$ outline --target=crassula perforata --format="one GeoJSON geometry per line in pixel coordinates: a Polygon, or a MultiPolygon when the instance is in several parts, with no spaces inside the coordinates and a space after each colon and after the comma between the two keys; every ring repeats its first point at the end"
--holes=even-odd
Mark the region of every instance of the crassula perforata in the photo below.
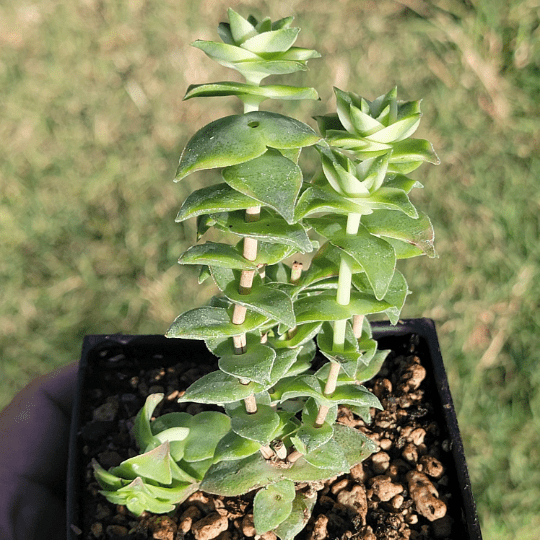
{"type": "Polygon", "coordinates": [[[198,240],[212,227],[224,233],[224,241],[196,243],[180,256],[180,264],[201,265],[200,280],[212,279],[221,292],[206,305],[179,315],[167,332],[168,338],[201,339],[218,359],[218,370],[203,377],[190,386],[179,401],[223,406],[223,412],[206,411],[194,416],[181,412],[151,418],[163,395],[151,394],[135,421],[134,435],[141,453],[107,472],[95,462],[95,473],[106,497],[139,515],[145,510],[166,514],[196,490],[232,497],[256,490],[253,500],[254,525],[258,535],[271,531],[284,540],[292,539],[305,526],[316,500],[316,485],[327,478],[346,473],[375,450],[375,445],[360,432],[336,421],[340,404],[369,421],[370,408],[380,408],[379,400],[361,384],[377,373],[387,353],[376,349],[367,315],[384,312],[395,325],[409,291],[404,277],[396,268],[396,260],[424,254],[435,256],[431,220],[413,206],[407,194],[420,183],[406,176],[424,162],[439,162],[429,142],[410,138],[420,122],[420,102],[398,102],[396,88],[371,102],[353,93],[335,89],[338,113],[317,117],[319,133],[304,122],[258,108],[264,100],[318,99],[314,88],[260,84],[265,77],[305,70],[307,61],[320,55],[315,51],[294,46],[299,30],[291,26],[292,16],[278,21],[247,19],[229,9],[229,22],[218,25],[222,42],[197,41],[193,44],[214,60],[243,74],[246,83],[222,82],[189,86],[186,97],[238,96],[244,106],[244,113],[215,120],[198,131],[187,144],[179,161],[176,182],[202,169],[220,169],[222,181],[193,192],[181,207],[176,221],[197,218],[198,240]],[[308,148],[321,167],[316,177],[306,180],[298,163],[301,150],[308,148]],[[307,268],[293,261],[296,253],[313,253],[307,268]],[[313,363],[317,351],[328,360],[315,370],[313,363]]]}

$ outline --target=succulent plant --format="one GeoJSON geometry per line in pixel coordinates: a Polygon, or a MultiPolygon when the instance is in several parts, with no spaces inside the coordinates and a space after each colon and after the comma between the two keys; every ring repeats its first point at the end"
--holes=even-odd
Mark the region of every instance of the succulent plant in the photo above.
{"type": "Polygon", "coordinates": [[[321,136],[308,125],[290,117],[257,109],[264,99],[318,99],[315,89],[279,85],[259,86],[265,76],[305,70],[307,60],[320,56],[315,51],[293,47],[299,30],[291,27],[292,17],[278,21],[245,19],[229,8],[229,23],[220,24],[218,31],[224,43],[197,41],[194,45],[225,66],[239,70],[246,83],[223,82],[190,86],[185,97],[237,96],[244,104],[244,113],[215,120],[198,131],[187,144],[180,159],[175,181],[202,169],[221,169],[222,182],[192,192],[182,205],[176,221],[197,217],[198,240],[211,228],[233,236],[233,242],[204,242],[190,247],[179,259],[180,264],[201,265],[200,282],[211,277],[221,292],[206,305],[179,315],[168,330],[167,337],[204,340],[209,350],[218,357],[218,370],[196,380],[178,401],[222,405],[225,413],[204,412],[192,417],[185,413],[172,413],[150,420],[161,395],[149,396],[135,423],[135,436],[142,453],[107,472],[95,463],[96,476],[108,498],[139,515],[144,509],[165,514],[196,490],[232,497],[256,490],[253,502],[254,524],[259,535],[271,530],[284,540],[290,540],[305,526],[316,499],[316,483],[348,471],[375,450],[375,445],[362,433],[336,421],[340,404],[369,421],[371,408],[381,408],[380,401],[361,384],[377,373],[388,351],[378,351],[366,315],[384,312],[395,325],[408,293],[407,281],[396,268],[396,260],[424,254],[435,256],[430,218],[414,208],[407,194],[421,184],[404,176],[425,161],[439,161],[428,141],[407,138],[416,130],[420,117],[419,102],[398,102],[395,89],[371,102],[336,88],[337,114],[317,117],[321,136]],[[322,168],[312,181],[305,181],[297,159],[305,147],[314,147],[322,168]],[[305,272],[300,263],[286,264],[296,253],[315,253],[305,272]],[[329,361],[316,370],[312,365],[317,349],[329,361]],[[311,229],[327,241],[321,246],[308,234],[311,229]]]}

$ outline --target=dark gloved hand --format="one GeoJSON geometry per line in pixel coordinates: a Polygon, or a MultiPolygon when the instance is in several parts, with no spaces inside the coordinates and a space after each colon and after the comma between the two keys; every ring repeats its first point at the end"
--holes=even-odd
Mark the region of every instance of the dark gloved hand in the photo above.
{"type": "Polygon", "coordinates": [[[73,363],[35,380],[22,390],[0,414],[0,539],[5,540],[62,540],[66,538],[65,518],[65,492],[68,445],[72,404],[76,388],[77,363],[73,363]]]}

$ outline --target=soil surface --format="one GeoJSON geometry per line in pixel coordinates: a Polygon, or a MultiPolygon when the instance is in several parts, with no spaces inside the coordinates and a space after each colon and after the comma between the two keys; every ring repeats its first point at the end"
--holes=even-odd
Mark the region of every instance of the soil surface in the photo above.
{"type": "MultiPolygon", "coordinates": [[[[432,405],[437,399],[424,366],[423,352],[416,335],[400,338],[400,345],[394,347],[377,376],[366,384],[379,398],[384,407],[382,411],[372,411],[374,420],[368,425],[344,406],[340,408],[338,421],[361,430],[378,444],[378,451],[348,474],[306,487],[317,490],[319,494],[310,522],[297,538],[301,540],[349,539],[378,540],[422,540],[433,539],[448,540],[461,536],[459,501],[452,501],[452,494],[456,487],[450,444],[432,405]]],[[[107,373],[97,376],[90,371],[80,434],[82,462],[86,474],[83,480],[82,532],[73,527],[79,538],[86,540],[151,539],[174,540],[239,540],[246,538],[276,540],[272,532],[257,536],[253,526],[252,503],[254,492],[238,498],[226,498],[197,492],[180,505],[171,516],[145,514],[138,518],[129,513],[125,507],[112,505],[101,495],[90,464],[95,457],[106,470],[139,453],[130,434],[134,419],[149,393],[164,392],[165,398],[156,411],[155,416],[175,411],[200,412],[203,407],[197,404],[177,404],[175,397],[201,375],[215,369],[191,357],[173,364],[169,358],[154,354],[154,368],[144,371],[139,362],[127,357],[120,347],[101,350],[98,364],[108,367],[107,373]]]]}

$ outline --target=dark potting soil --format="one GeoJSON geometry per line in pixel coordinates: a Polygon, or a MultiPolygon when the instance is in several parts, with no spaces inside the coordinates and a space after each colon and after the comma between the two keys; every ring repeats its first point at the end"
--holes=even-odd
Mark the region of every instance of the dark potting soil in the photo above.
{"type": "MultiPolygon", "coordinates": [[[[340,407],[338,421],[361,430],[377,443],[379,450],[348,474],[302,487],[318,490],[318,500],[309,523],[297,538],[301,540],[347,539],[382,540],[404,539],[419,540],[437,539],[446,540],[460,536],[456,528],[461,510],[452,498],[456,485],[449,440],[437,418],[435,390],[423,364],[427,365],[417,335],[399,337],[378,375],[366,384],[380,399],[385,410],[373,412],[373,421],[367,425],[347,408],[340,407]]],[[[155,368],[141,369],[149,358],[127,357],[120,346],[101,349],[97,362],[90,364],[79,435],[84,476],[82,483],[83,502],[81,507],[83,530],[78,537],[84,540],[151,539],[174,540],[241,540],[245,538],[276,540],[272,532],[257,536],[253,527],[252,504],[254,492],[241,497],[227,498],[197,492],[180,505],[171,516],[145,514],[137,519],[125,507],[112,505],[98,492],[100,488],[94,478],[91,462],[94,457],[106,470],[139,453],[130,431],[135,417],[150,393],[165,393],[165,398],[155,412],[155,416],[178,410],[194,414],[204,409],[200,404],[177,404],[178,395],[200,376],[216,369],[215,363],[204,364],[196,358],[170,358],[154,354],[151,360],[155,368]]]]}

